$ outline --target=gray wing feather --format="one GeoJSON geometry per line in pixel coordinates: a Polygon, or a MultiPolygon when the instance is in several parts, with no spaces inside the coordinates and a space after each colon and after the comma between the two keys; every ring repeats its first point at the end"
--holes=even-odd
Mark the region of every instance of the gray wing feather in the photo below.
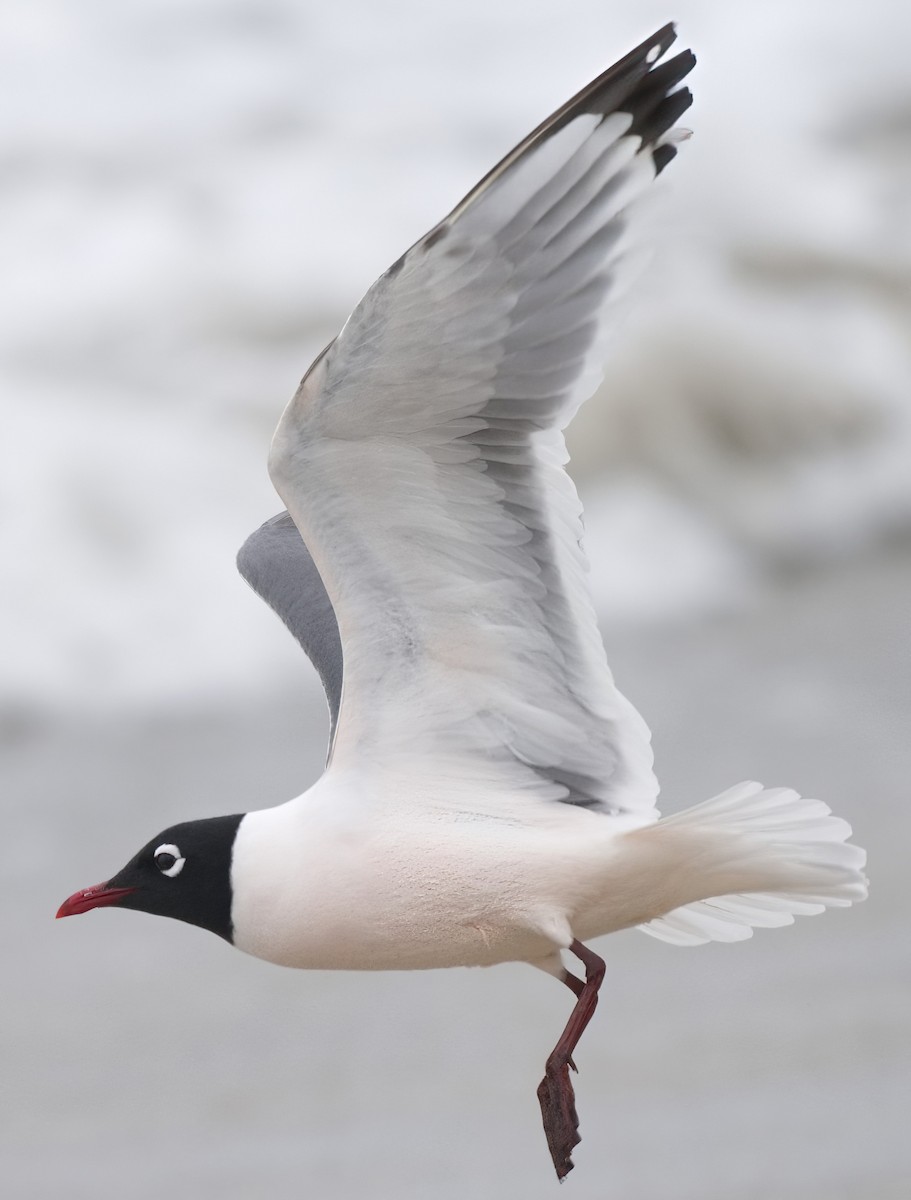
{"type": "Polygon", "coordinates": [[[648,728],[613,684],[597,626],[582,543],[581,507],[568,474],[562,430],[598,383],[607,331],[635,238],[626,234],[635,202],[675,153],[669,132],[692,98],[678,85],[695,63],[689,51],[656,65],[676,36],[668,25],[609,70],[538,128],[368,291],[333,344],[309,371],[273,438],[269,473],[320,565],[346,634],[345,717],[339,721],[332,762],[359,764],[368,748],[372,759],[450,762],[460,778],[474,772],[505,796],[538,795],[646,823],[658,817],[648,728]]]}
{"type": "Polygon", "coordinates": [[[237,566],[244,579],[281,619],[302,647],[319,674],[329,705],[333,733],[337,721],[342,687],[343,657],[336,617],[318,570],[290,514],[284,511],[266,522],[245,541],[237,556],[237,566]]]}

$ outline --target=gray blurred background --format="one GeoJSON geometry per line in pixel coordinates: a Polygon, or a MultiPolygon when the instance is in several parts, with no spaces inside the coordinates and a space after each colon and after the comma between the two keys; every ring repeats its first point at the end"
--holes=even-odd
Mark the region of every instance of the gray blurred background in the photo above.
{"type": "Polygon", "coordinates": [[[619,334],[603,388],[572,428],[573,468],[585,501],[593,582],[615,676],[651,724],[668,811],[750,776],[824,797],[870,850],[871,900],[738,945],[679,950],[628,932],[598,946],[610,966],[601,1008],[578,1053],[582,1141],[567,1188],[580,1200],[889,1200],[911,1194],[908,947],[909,613],[911,603],[911,8],[886,0],[750,4],[491,0],[312,3],[308,0],[5,0],[0,6],[0,337],[3,419],[0,447],[3,803],[3,1192],[16,1198],[291,1197],[536,1199],[556,1194],[533,1089],[570,1008],[570,993],[526,967],[400,975],[298,974],[247,959],[195,928],[116,911],[55,926],[51,915],[65,895],[108,876],[153,833],[176,820],[279,803],[307,787],[321,769],[327,722],[316,679],[283,628],[234,573],[233,552],[251,529],[279,508],[264,470],[270,430],[304,370],[375,276],[428,228],[517,140],[575,89],[671,17],[698,54],[691,141],[664,177],[653,217],[656,259],[619,334]]]}

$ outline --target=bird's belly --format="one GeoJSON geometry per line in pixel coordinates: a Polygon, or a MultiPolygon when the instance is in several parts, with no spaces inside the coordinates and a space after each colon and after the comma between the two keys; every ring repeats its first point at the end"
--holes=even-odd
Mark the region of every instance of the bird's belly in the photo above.
{"type": "Polygon", "coordinates": [[[447,879],[415,873],[403,878],[393,864],[377,865],[368,877],[347,873],[338,861],[332,879],[324,881],[318,898],[311,893],[300,905],[290,894],[262,896],[255,910],[237,914],[233,941],[238,948],[282,965],[313,969],[424,969],[465,965],[488,965],[503,961],[543,958],[554,950],[553,942],[537,929],[533,920],[498,889],[472,885],[463,880],[450,887],[447,879]]]}
{"type": "Polygon", "coordinates": [[[413,913],[402,914],[399,920],[387,911],[386,920],[367,925],[340,920],[332,925],[284,936],[258,936],[251,940],[234,936],[238,948],[281,965],[304,969],[339,970],[409,970],[464,966],[484,966],[506,961],[536,961],[553,953],[555,947],[545,937],[519,925],[508,926],[500,921],[479,919],[456,923],[449,921],[423,921],[413,913]]]}
{"type": "MultiPolygon", "coordinates": [[[[321,840],[317,854],[311,828],[306,843],[293,846],[293,838],[269,844],[290,846],[287,859],[276,856],[271,872],[248,872],[256,884],[234,885],[233,942],[241,950],[279,964],[309,969],[419,969],[545,959],[571,940],[567,915],[574,907],[574,893],[586,873],[586,858],[603,866],[603,853],[573,854],[571,871],[560,866],[567,858],[555,852],[553,835],[505,824],[499,828],[455,821],[397,830],[380,827],[321,840]]],[[[254,853],[265,820],[246,837],[238,836],[235,852],[238,878],[246,852],[254,853]]]]}

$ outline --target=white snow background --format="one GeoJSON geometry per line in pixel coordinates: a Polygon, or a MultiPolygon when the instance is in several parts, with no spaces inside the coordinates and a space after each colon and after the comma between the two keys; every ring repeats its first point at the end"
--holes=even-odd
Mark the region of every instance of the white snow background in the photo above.
{"type": "Polygon", "coordinates": [[[602,392],[585,407],[569,438],[588,515],[588,546],[599,607],[607,623],[675,620],[746,602],[778,577],[906,535],[911,523],[911,80],[908,61],[911,9],[886,0],[750,4],[491,0],[318,3],[270,0],[6,0],[0,8],[0,256],[2,630],[0,701],[8,710],[201,703],[292,684],[304,671],[286,632],[236,575],[232,557],[248,532],[279,508],[264,466],[271,430],[304,370],[369,284],[543,116],[669,18],[700,61],[690,80],[697,100],[684,120],[696,133],[662,180],[656,258],[615,347],[602,392]]]}

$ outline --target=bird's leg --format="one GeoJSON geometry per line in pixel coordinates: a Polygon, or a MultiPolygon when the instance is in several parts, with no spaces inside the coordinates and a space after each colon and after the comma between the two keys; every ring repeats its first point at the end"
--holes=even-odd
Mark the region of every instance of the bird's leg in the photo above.
{"type": "Polygon", "coordinates": [[[585,985],[579,978],[564,968],[561,979],[573,992],[578,999],[584,989],[585,985]]]}
{"type": "Polygon", "coordinates": [[[599,989],[605,974],[605,962],[575,939],[569,948],[584,964],[586,977],[584,982],[565,970],[561,980],[577,995],[576,1003],[561,1037],[547,1060],[544,1078],[537,1090],[548,1145],[558,1178],[562,1180],[573,1167],[571,1152],[580,1140],[574,1094],[569,1074],[570,1068],[576,1070],[572,1054],[597,1005],[599,989]]]}

